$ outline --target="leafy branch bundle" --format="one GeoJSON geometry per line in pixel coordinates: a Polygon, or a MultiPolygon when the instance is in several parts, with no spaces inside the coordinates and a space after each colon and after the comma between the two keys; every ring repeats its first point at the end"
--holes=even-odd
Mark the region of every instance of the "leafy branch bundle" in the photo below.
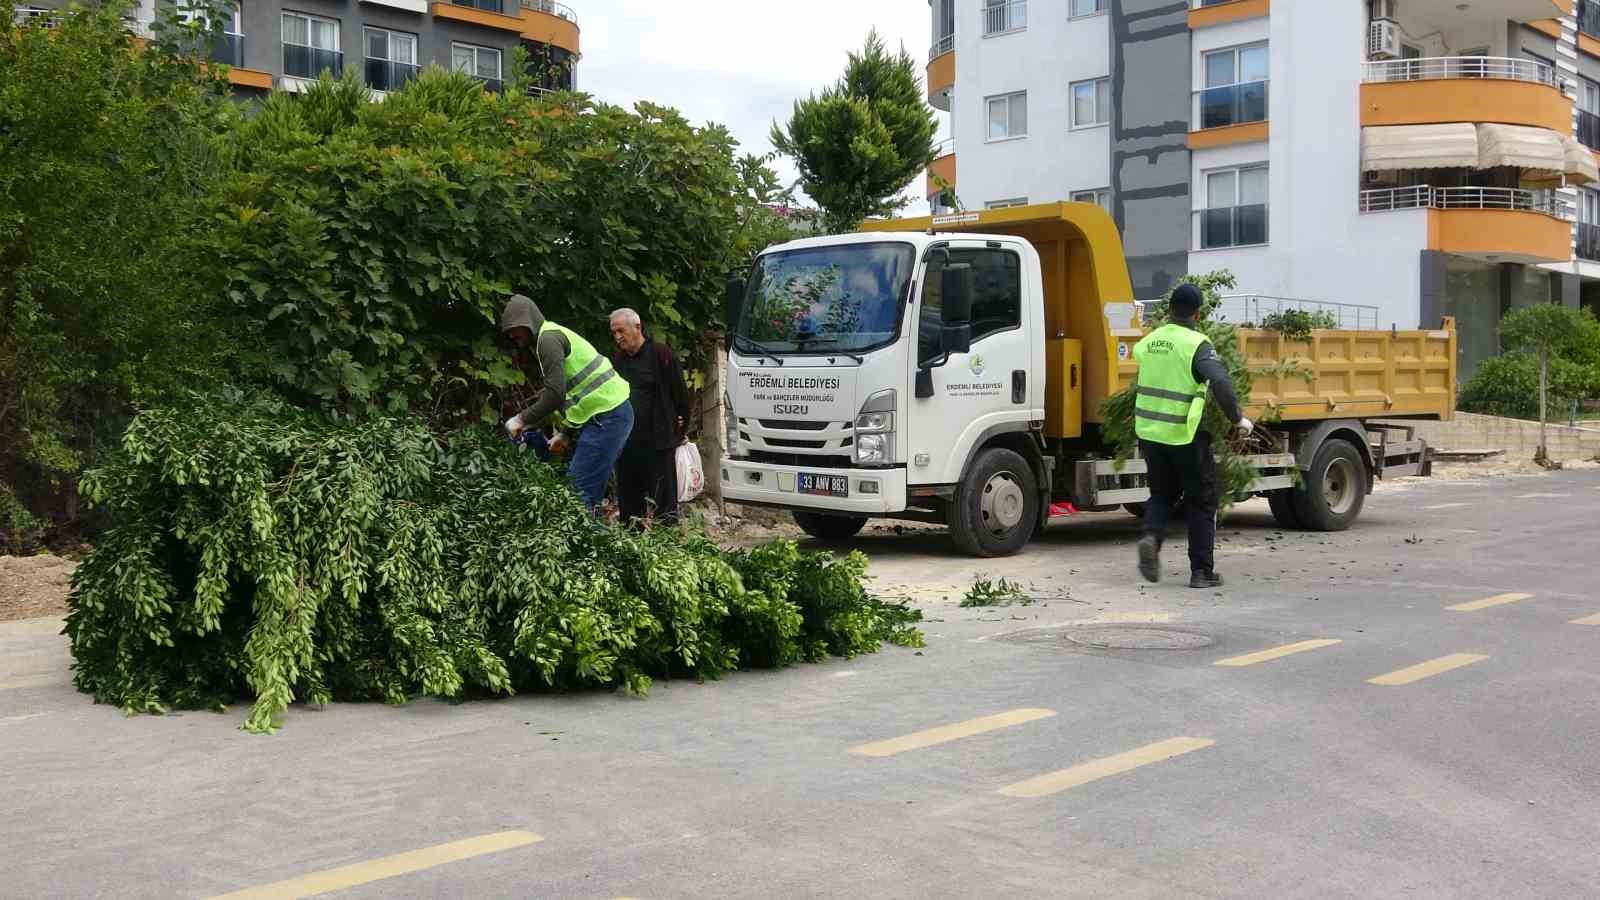
{"type": "Polygon", "coordinates": [[[655,676],[716,677],[735,668],[777,666],[875,651],[883,641],[920,646],[916,611],[871,597],[864,586],[865,557],[803,553],[786,540],[745,551],[723,551],[702,534],[663,528],[641,533],[594,524],[551,469],[481,431],[438,440],[417,420],[377,419],[361,424],[331,421],[281,404],[233,396],[201,398],[139,414],[127,431],[120,451],[84,479],[87,497],[108,508],[115,524],[77,573],[67,622],[79,689],[134,713],[220,706],[246,696],[255,698],[245,728],[270,732],[295,700],[378,699],[398,704],[419,693],[441,697],[615,685],[643,695],[655,676]]]}

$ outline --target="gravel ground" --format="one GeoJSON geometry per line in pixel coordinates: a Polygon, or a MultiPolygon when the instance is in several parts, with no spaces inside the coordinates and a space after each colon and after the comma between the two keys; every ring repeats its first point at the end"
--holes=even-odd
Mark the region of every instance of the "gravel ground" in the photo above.
{"type": "Polygon", "coordinates": [[[39,617],[55,617],[65,615],[71,575],[76,566],[75,561],[59,556],[43,554],[30,557],[0,556],[0,622],[39,617]]]}

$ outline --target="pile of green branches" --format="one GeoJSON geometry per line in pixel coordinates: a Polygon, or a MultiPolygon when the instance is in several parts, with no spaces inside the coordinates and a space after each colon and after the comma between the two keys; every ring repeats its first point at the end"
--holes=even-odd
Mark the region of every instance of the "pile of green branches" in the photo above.
{"type": "Polygon", "coordinates": [[[85,495],[106,508],[115,524],[77,572],[67,623],[79,689],[132,712],[221,707],[246,697],[255,699],[244,728],[270,732],[295,701],[374,700],[400,704],[418,694],[447,697],[612,685],[643,695],[655,677],[712,678],[741,667],[771,667],[875,651],[884,642],[920,646],[916,611],[873,598],[864,587],[865,557],[802,553],[786,540],[745,551],[725,551],[693,529],[632,531],[594,523],[551,469],[484,430],[438,439],[417,420],[332,421],[271,401],[212,396],[141,413],[128,428],[120,451],[85,477],[85,495]]]}

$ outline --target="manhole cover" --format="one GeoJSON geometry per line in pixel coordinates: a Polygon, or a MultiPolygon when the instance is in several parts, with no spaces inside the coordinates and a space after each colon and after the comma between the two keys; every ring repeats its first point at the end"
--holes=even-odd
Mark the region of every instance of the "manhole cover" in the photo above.
{"type": "Polygon", "coordinates": [[[1090,648],[1113,650],[1189,650],[1207,647],[1214,643],[1214,639],[1204,633],[1176,629],[1164,626],[1118,625],[1086,626],[1065,631],[1067,641],[1090,648]]]}

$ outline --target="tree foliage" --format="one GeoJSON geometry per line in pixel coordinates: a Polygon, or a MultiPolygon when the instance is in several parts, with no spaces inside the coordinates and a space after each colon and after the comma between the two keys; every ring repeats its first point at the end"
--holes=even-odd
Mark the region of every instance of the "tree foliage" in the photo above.
{"type": "MultiPolygon", "coordinates": [[[[1462,388],[1459,407],[1467,411],[1548,421],[1550,405],[1563,406],[1573,401],[1600,396],[1600,324],[1589,310],[1574,309],[1557,304],[1543,303],[1511,311],[1501,322],[1500,335],[1506,354],[1481,362],[1473,377],[1462,388]]],[[[1539,455],[1542,459],[1545,442],[1541,436],[1539,455]]]]}
{"type": "Polygon", "coordinates": [[[867,216],[888,215],[904,207],[900,192],[926,169],[934,158],[935,116],[924,98],[915,60],[903,49],[891,55],[875,30],[870,32],[861,50],[850,54],[844,74],[834,85],[795,103],[787,126],[772,125],[771,140],[780,153],[793,158],[800,174],[800,187],[823,208],[826,229],[834,233],[853,231],[867,216]]]}
{"type": "Polygon", "coordinates": [[[67,624],[80,689],[133,712],[211,707],[253,697],[246,729],[271,731],[292,702],[373,699],[400,704],[416,693],[442,697],[616,685],[643,694],[657,676],[712,678],[739,667],[768,667],[874,651],[883,641],[919,645],[915,610],[878,601],[864,590],[865,557],[801,553],[791,541],[730,553],[689,529],[630,531],[594,523],[555,471],[482,429],[438,441],[420,419],[374,417],[358,425],[243,396],[197,396],[185,403],[141,413],[128,428],[121,450],[84,480],[90,497],[111,507],[116,523],[77,572],[67,624]]]}

